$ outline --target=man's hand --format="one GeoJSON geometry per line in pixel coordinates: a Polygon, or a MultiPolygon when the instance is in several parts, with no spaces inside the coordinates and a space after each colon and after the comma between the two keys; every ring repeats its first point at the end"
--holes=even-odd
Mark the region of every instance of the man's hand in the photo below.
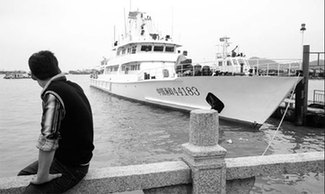
{"type": "Polygon", "coordinates": [[[50,167],[53,161],[54,153],[55,155],[55,150],[46,151],[42,151],[40,148],[39,152],[38,169],[37,174],[31,181],[32,184],[41,184],[52,181],[54,179],[62,176],[62,174],[60,173],[54,174],[50,174],[50,167]]]}
{"type": "Polygon", "coordinates": [[[31,183],[34,184],[41,184],[52,181],[54,179],[58,178],[62,176],[62,174],[58,173],[60,174],[49,174],[46,176],[41,176],[43,177],[36,175],[36,176],[32,178],[31,183]]]}

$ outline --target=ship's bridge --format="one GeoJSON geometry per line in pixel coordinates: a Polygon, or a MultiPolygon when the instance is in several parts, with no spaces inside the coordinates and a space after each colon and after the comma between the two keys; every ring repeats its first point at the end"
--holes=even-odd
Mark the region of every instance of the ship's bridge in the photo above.
{"type": "Polygon", "coordinates": [[[115,57],[109,61],[108,65],[124,64],[127,63],[137,61],[137,62],[160,61],[171,62],[175,62],[179,53],[177,49],[182,45],[177,44],[167,41],[133,41],[115,48],[115,52],[114,53],[115,57]]]}

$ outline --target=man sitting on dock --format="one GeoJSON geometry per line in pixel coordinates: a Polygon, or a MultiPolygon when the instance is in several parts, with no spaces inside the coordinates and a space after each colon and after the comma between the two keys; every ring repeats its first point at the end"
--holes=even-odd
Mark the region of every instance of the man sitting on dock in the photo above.
{"type": "Polygon", "coordinates": [[[48,51],[41,51],[32,55],[28,61],[32,76],[43,89],[41,94],[43,111],[41,125],[41,132],[36,146],[39,150],[38,160],[28,166],[19,172],[18,176],[36,174],[23,193],[63,193],[74,186],[87,174],[94,147],[93,142],[93,123],[91,107],[88,100],[81,87],[75,83],[67,80],[58,67],[58,61],[52,52],[48,51]]]}

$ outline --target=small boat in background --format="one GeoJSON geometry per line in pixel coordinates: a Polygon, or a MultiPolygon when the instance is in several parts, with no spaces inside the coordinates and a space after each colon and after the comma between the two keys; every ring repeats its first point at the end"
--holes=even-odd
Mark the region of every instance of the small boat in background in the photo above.
{"type": "Polygon", "coordinates": [[[7,79],[27,79],[31,78],[31,75],[27,73],[8,73],[2,78],[7,79]]]}

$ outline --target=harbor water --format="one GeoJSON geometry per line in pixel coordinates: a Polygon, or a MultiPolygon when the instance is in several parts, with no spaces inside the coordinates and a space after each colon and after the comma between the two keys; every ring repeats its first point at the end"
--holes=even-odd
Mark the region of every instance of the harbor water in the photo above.
{"type": "MultiPolygon", "coordinates": [[[[119,166],[177,160],[182,156],[182,144],[188,142],[189,118],[189,113],[146,105],[112,96],[99,90],[89,87],[89,75],[68,75],[67,78],[80,84],[88,97],[92,107],[93,112],[95,132],[94,141],[95,147],[94,154],[91,164],[91,168],[97,168],[113,166],[119,166]]],[[[0,76],[0,177],[16,176],[18,171],[37,159],[38,151],[35,146],[40,131],[41,109],[40,88],[36,82],[30,79],[5,80],[0,76]]],[[[227,157],[257,156],[262,154],[269,143],[280,121],[272,117],[259,129],[223,121],[220,121],[220,133],[219,144],[227,149],[227,157]]],[[[324,128],[300,127],[285,121],[282,125],[266,154],[285,154],[324,151],[324,138],[325,132],[324,128]]],[[[299,174],[290,174],[267,177],[258,177],[251,193],[324,193],[324,173],[310,173],[305,175],[299,174]]],[[[309,80],[311,87],[324,86],[324,80],[309,80]]]]}

